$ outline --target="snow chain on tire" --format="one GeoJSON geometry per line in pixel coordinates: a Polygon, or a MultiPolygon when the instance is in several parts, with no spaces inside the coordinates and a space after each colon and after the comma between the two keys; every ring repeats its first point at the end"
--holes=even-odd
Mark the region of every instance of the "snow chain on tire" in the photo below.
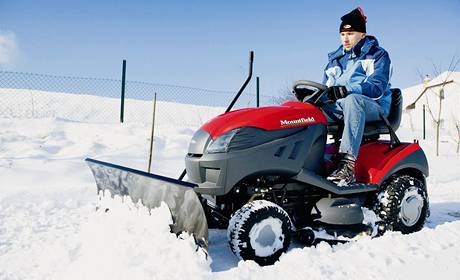
{"type": "Polygon", "coordinates": [[[388,182],[384,184],[382,191],[378,193],[373,204],[373,211],[382,219],[385,224],[387,229],[395,231],[399,231],[405,234],[412,233],[421,230],[429,214],[429,204],[426,187],[421,180],[408,175],[401,175],[390,178],[388,182]],[[416,208],[415,206],[408,206],[413,208],[405,212],[408,212],[412,215],[413,219],[405,218],[404,207],[412,202],[402,201],[405,200],[410,200],[415,199],[416,208]]]}
{"type": "Polygon", "coordinates": [[[283,208],[271,202],[263,200],[256,200],[246,204],[233,215],[229,223],[227,234],[230,247],[234,254],[238,257],[245,260],[253,260],[261,265],[268,265],[272,264],[278,260],[282,253],[287,251],[291,238],[291,222],[289,216],[283,208]],[[269,245],[265,246],[259,243],[264,243],[264,237],[269,245]]]}

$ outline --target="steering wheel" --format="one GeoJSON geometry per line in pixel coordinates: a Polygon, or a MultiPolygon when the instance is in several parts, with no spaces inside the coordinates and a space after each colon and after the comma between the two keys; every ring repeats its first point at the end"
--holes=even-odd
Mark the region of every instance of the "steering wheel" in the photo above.
{"type": "Polygon", "coordinates": [[[303,102],[307,102],[312,104],[316,104],[327,88],[328,87],[324,85],[316,82],[305,80],[298,80],[293,83],[293,92],[298,100],[303,102]]]}

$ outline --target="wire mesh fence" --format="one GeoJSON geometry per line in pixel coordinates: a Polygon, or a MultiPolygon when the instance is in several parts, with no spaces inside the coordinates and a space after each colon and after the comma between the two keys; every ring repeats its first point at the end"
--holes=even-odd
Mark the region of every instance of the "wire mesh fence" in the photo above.
{"type": "MultiPolygon", "coordinates": [[[[121,80],[110,79],[74,77],[0,71],[0,118],[60,118],[68,120],[77,121],[112,123],[120,121],[121,101],[121,80]]],[[[235,92],[210,90],[198,88],[134,81],[127,81],[125,91],[124,122],[150,122],[152,118],[153,107],[152,100],[157,93],[156,120],[157,125],[199,125],[216,115],[222,113],[234,97],[235,92]]],[[[256,107],[256,93],[254,83],[250,83],[236,104],[234,108],[256,107]]],[[[260,100],[260,105],[271,105],[277,102],[275,97],[261,95],[260,100]]]]}

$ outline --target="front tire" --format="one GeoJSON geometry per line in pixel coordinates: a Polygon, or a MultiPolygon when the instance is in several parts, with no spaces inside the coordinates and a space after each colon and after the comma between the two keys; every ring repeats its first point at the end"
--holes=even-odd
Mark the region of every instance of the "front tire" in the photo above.
{"type": "Polygon", "coordinates": [[[256,200],[246,204],[233,215],[229,223],[227,234],[230,247],[234,254],[240,258],[246,260],[253,260],[260,265],[268,265],[272,264],[278,260],[282,253],[287,251],[291,238],[291,222],[287,213],[279,206],[271,202],[263,200],[256,200]]]}
{"type": "Polygon", "coordinates": [[[383,221],[388,229],[395,231],[399,231],[405,234],[413,233],[422,229],[429,213],[429,202],[426,187],[422,181],[409,175],[401,175],[392,178],[385,184],[383,190],[378,194],[374,203],[374,211],[383,221]]]}

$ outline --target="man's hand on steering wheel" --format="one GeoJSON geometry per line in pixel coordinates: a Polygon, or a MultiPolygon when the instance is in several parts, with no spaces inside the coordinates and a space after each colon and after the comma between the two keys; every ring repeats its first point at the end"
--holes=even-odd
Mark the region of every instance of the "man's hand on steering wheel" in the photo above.
{"type": "Polygon", "coordinates": [[[326,89],[324,93],[329,99],[335,102],[336,101],[339,99],[344,98],[349,94],[345,86],[331,86],[326,89]]]}
{"type": "Polygon", "coordinates": [[[298,100],[302,102],[305,98],[305,97],[310,95],[314,93],[314,90],[309,89],[305,88],[301,88],[299,89],[293,90],[294,94],[297,99],[298,100]]]}

